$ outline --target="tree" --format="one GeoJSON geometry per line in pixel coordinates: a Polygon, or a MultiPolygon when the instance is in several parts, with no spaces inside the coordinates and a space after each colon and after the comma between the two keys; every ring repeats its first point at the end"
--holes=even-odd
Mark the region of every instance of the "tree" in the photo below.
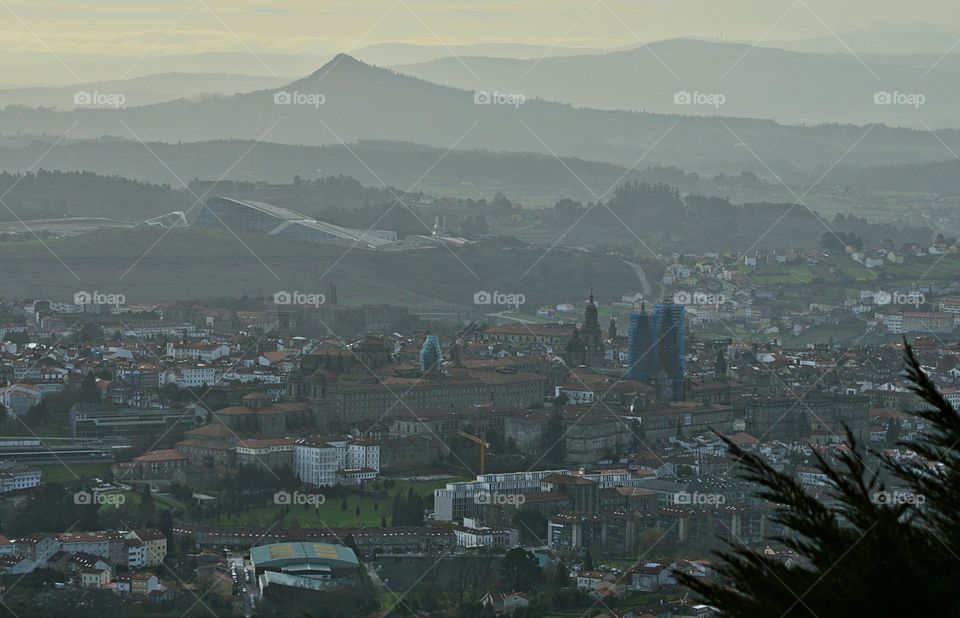
{"type": "Polygon", "coordinates": [[[83,342],[91,342],[103,339],[103,330],[99,325],[94,322],[85,322],[78,333],[78,341],[83,342]]]}
{"type": "Polygon", "coordinates": [[[542,458],[546,465],[551,466],[558,465],[563,462],[565,455],[565,438],[564,433],[563,420],[559,409],[555,409],[551,414],[542,435],[541,448],[542,458]]]}
{"type": "Polygon", "coordinates": [[[542,581],[543,575],[541,567],[533,554],[519,547],[514,547],[508,551],[501,561],[499,570],[501,585],[512,591],[525,591],[529,592],[542,581]]]}
{"type": "Polygon", "coordinates": [[[729,453],[738,459],[738,475],[762,485],[761,497],[778,506],[774,520],[787,532],[776,540],[800,555],[799,564],[789,564],[733,541],[720,553],[719,580],[708,582],[678,573],[678,580],[703,596],[726,617],[790,616],[833,616],[956,615],[956,581],[960,574],[960,483],[960,415],[936,388],[907,345],[906,350],[907,374],[913,391],[931,407],[911,413],[926,422],[928,427],[912,439],[899,443],[929,462],[939,462],[935,468],[916,462],[903,462],[875,451],[867,451],[848,430],[849,449],[839,455],[833,464],[815,451],[816,467],[827,476],[830,501],[808,493],[803,485],[792,476],[778,472],[757,455],[745,452],[728,441],[729,453]],[[903,494],[891,494],[879,479],[882,471],[907,488],[903,494]],[[863,459],[869,454],[876,457],[877,467],[870,470],[863,459]]]}
{"type": "Polygon", "coordinates": [[[555,589],[563,589],[570,585],[569,572],[567,566],[561,559],[556,565],[552,579],[551,584],[555,589]]]}
{"type": "Polygon", "coordinates": [[[145,484],[142,489],[140,496],[140,500],[139,507],[143,513],[149,515],[149,513],[153,511],[154,507],[154,503],[151,489],[149,484],[145,484]]]}
{"type": "Polygon", "coordinates": [[[522,506],[512,518],[512,523],[519,530],[523,544],[532,545],[542,545],[547,535],[547,521],[540,511],[534,508],[526,506],[522,506]]]}
{"type": "Polygon", "coordinates": [[[173,520],[171,512],[167,509],[161,509],[158,516],[158,529],[168,538],[168,545],[172,546],[173,530],[173,520]]]}
{"type": "Polygon", "coordinates": [[[89,371],[86,375],[81,383],[77,397],[77,402],[90,403],[97,403],[101,401],[101,393],[96,383],[96,379],[92,371],[89,371]]]}
{"type": "Polygon", "coordinates": [[[892,446],[896,445],[899,440],[899,423],[897,419],[891,418],[888,422],[886,430],[885,442],[889,445],[892,446]]]}

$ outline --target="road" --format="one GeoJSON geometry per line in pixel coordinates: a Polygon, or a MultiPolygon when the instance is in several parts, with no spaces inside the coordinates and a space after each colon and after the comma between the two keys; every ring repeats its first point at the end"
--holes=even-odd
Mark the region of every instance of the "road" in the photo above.
{"type": "Polygon", "coordinates": [[[641,291],[645,298],[649,298],[652,293],[652,288],[641,265],[636,263],[621,259],[623,263],[633,268],[641,284],[641,291]]]}
{"type": "Polygon", "coordinates": [[[255,607],[256,591],[256,582],[253,578],[251,565],[245,561],[242,555],[230,554],[227,559],[231,571],[237,575],[236,580],[236,587],[240,589],[240,594],[243,605],[243,615],[248,618],[253,615],[255,607]],[[250,581],[246,581],[246,574],[248,568],[251,574],[250,581]],[[245,587],[248,592],[241,592],[245,587]]]}

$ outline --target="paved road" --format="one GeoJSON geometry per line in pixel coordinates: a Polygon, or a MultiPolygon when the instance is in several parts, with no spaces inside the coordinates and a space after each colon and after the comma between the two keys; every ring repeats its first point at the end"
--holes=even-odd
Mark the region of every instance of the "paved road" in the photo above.
{"type": "Polygon", "coordinates": [[[625,264],[633,268],[641,284],[641,291],[645,298],[649,298],[652,292],[652,288],[640,264],[621,259],[621,261],[625,264]]]}

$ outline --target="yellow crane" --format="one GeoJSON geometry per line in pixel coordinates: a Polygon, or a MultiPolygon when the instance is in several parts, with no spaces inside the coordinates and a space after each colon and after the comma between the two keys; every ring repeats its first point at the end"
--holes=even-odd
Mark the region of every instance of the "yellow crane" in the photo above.
{"type": "Polygon", "coordinates": [[[485,438],[476,436],[463,431],[458,431],[457,434],[480,445],[480,459],[479,466],[481,475],[485,474],[485,455],[486,449],[490,447],[490,443],[486,442],[485,438]]]}

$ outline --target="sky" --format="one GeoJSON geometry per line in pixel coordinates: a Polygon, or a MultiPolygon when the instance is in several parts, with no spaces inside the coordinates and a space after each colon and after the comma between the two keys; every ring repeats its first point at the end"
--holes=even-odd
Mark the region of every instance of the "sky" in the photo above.
{"type": "Polygon", "coordinates": [[[258,51],[305,53],[328,53],[384,41],[436,43],[439,39],[450,45],[490,42],[520,42],[549,45],[560,41],[565,46],[622,46],[637,42],[682,36],[715,37],[744,40],[819,37],[831,29],[849,29],[845,24],[885,23],[931,23],[960,25],[960,4],[946,0],[923,0],[879,3],[865,0],[619,0],[224,0],[1,0],[0,5],[0,50],[45,52],[47,47],[61,53],[132,55],[148,52],[167,53],[243,49],[244,44],[258,51]]]}
{"type": "Polygon", "coordinates": [[[945,46],[960,29],[960,4],[952,0],[875,1],[871,0],[568,0],[35,0],[0,0],[0,58],[15,58],[26,65],[53,59],[68,66],[75,58],[105,56],[133,61],[166,55],[226,51],[234,52],[323,55],[344,52],[387,41],[448,46],[497,42],[526,43],[546,46],[603,48],[627,46],[675,37],[694,37],[758,42],[842,35],[871,24],[929,24],[944,35],[945,46]]]}

